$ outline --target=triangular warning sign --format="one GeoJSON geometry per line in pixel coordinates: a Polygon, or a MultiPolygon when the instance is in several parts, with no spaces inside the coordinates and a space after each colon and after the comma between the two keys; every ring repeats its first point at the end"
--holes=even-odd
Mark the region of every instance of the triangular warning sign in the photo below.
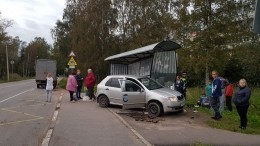
{"type": "Polygon", "coordinates": [[[69,55],[69,57],[75,57],[76,56],[72,50],[69,55]]]}
{"type": "Polygon", "coordinates": [[[77,64],[73,57],[71,57],[67,65],[72,66],[76,66],[77,64]]]}

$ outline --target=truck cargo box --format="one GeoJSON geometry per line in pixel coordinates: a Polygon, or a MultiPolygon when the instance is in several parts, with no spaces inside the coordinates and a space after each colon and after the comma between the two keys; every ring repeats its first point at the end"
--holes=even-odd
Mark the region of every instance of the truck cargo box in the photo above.
{"type": "Polygon", "coordinates": [[[41,87],[45,87],[46,85],[46,77],[48,73],[51,73],[52,76],[54,81],[53,82],[54,89],[56,87],[57,83],[57,78],[56,74],[57,68],[56,60],[42,59],[38,59],[36,62],[36,67],[35,65],[36,73],[36,81],[37,87],[38,89],[41,85],[41,87]]]}

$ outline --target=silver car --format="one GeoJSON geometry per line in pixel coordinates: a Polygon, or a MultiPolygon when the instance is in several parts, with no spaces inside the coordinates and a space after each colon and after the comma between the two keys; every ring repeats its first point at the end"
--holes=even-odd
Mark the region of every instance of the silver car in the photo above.
{"type": "Polygon", "coordinates": [[[182,94],[176,91],[161,85],[154,80],[148,77],[142,77],[126,75],[110,75],[101,81],[97,86],[97,101],[101,107],[107,107],[111,104],[123,106],[124,109],[135,108],[146,108],[150,116],[156,117],[161,115],[165,112],[179,111],[182,110],[185,104],[185,99],[182,94]]]}

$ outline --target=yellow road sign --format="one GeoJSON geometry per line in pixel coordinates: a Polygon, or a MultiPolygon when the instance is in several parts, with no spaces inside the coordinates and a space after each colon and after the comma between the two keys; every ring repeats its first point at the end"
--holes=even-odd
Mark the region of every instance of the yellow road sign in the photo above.
{"type": "Polygon", "coordinates": [[[77,64],[73,57],[71,57],[67,65],[72,66],[76,66],[77,64]]]}

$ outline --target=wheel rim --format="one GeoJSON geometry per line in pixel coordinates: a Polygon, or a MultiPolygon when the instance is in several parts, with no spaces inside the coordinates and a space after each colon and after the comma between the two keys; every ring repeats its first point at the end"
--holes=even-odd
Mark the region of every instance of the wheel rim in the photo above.
{"type": "Polygon", "coordinates": [[[159,110],[157,106],[155,105],[151,105],[150,108],[150,112],[151,114],[155,114],[156,115],[157,114],[159,110]]]}
{"type": "Polygon", "coordinates": [[[107,103],[107,99],[104,97],[103,96],[100,100],[100,102],[102,105],[106,105],[107,103]]]}

